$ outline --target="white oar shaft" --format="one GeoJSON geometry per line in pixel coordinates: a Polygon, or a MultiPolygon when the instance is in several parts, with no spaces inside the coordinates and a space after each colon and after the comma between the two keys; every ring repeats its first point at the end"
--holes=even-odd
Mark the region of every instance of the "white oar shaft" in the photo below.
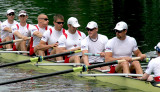
{"type": "MultiPolygon", "coordinates": [[[[14,43],[17,42],[23,41],[23,39],[16,39],[18,40],[13,40],[14,43]]],[[[27,40],[31,39],[31,37],[28,37],[27,40]]]]}
{"type": "Polygon", "coordinates": [[[77,63],[43,63],[41,64],[34,64],[37,66],[66,66],[70,65],[71,66],[83,65],[85,64],[77,63]]]}
{"type": "Polygon", "coordinates": [[[101,76],[101,77],[104,76],[124,76],[128,77],[129,76],[142,77],[144,75],[142,74],[129,74],[119,73],[115,74],[117,73],[113,74],[81,74],[78,76],[84,76],[88,77],[86,76],[90,77],[101,76]]]}
{"type": "Polygon", "coordinates": [[[29,53],[29,51],[0,51],[0,53],[29,53]]]}

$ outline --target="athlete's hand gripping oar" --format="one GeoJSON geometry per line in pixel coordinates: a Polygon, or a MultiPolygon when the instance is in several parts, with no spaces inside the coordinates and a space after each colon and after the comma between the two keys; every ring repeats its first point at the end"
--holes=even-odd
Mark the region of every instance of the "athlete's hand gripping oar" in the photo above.
{"type": "Polygon", "coordinates": [[[48,58],[52,58],[60,56],[73,54],[76,53],[81,52],[81,50],[76,50],[78,51],[71,51],[62,53],[56,54],[51,55],[42,57],[42,56],[37,57],[33,58],[28,59],[30,60],[25,60],[17,62],[9,63],[4,65],[0,65],[0,68],[14,65],[26,63],[31,62],[42,62],[40,61],[44,60],[48,58]]]}
{"type": "MultiPolygon", "coordinates": [[[[4,45],[13,43],[23,41],[23,39],[16,39],[18,40],[14,40],[5,42],[0,43],[0,45],[4,45]]],[[[32,38],[30,37],[28,37],[28,40],[32,38]]]]}
{"type": "Polygon", "coordinates": [[[26,78],[15,80],[10,81],[6,82],[4,82],[0,83],[0,85],[2,85],[14,83],[28,80],[36,79],[46,77],[57,75],[68,73],[74,72],[87,71],[89,69],[90,69],[98,67],[110,65],[115,64],[117,64],[121,62],[124,62],[126,60],[118,60],[114,61],[105,63],[96,64],[88,66],[88,67],[84,65],[84,66],[79,67],[75,67],[75,68],[62,71],[55,72],[53,73],[45,74],[37,76],[26,78]]]}

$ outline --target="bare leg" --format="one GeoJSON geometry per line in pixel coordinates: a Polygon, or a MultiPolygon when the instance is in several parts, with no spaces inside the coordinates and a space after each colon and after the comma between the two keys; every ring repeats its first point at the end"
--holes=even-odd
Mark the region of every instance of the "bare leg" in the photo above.
{"type": "MultiPolygon", "coordinates": [[[[57,46],[56,50],[56,54],[62,53],[61,48],[60,50],[57,46]]],[[[63,57],[61,55],[60,57],[56,57],[57,62],[58,61],[63,60],[63,57]]]]}
{"type": "Polygon", "coordinates": [[[123,62],[119,64],[118,64],[115,69],[116,71],[117,72],[130,73],[129,68],[129,63],[127,62],[123,62]]]}
{"type": "Polygon", "coordinates": [[[75,56],[71,56],[69,60],[69,62],[80,63],[80,57],[76,55],[75,56]]]}
{"type": "MultiPolygon", "coordinates": [[[[139,61],[133,61],[130,67],[130,71],[131,71],[135,70],[136,72],[136,74],[143,74],[143,72],[140,64],[139,61]]],[[[143,77],[138,77],[136,78],[141,79],[143,77]]]]}

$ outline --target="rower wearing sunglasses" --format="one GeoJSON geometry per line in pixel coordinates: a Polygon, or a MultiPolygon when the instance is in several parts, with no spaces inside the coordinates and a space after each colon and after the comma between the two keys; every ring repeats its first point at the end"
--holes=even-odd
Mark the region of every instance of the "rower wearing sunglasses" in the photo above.
{"type": "Polygon", "coordinates": [[[39,49],[39,45],[38,45],[42,37],[44,32],[48,30],[50,30],[48,29],[52,27],[47,24],[49,23],[48,16],[44,14],[40,14],[37,19],[38,20],[38,24],[34,26],[38,29],[37,30],[33,30],[31,33],[32,38],[31,36],[30,49],[30,55],[35,55],[44,56],[43,53],[44,55],[44,51],[39,49]]]}
{"type": "Polygon", "coordinates": [[[139,61],[133,61],[132,63],[132,52],[135,56],[140,57],[141,57],[141,60],[145,58],[146,56],[146,55],[141,53],[141,52],[138,48],[137,43],[135,39],[136,38],[131,37],[127,35],[125,34],[127,34],[128,26],[125,22],[121,21],[122,22],[118,22],[115,27],[114,30],[116,34],[116,37],[114,37],[108,41],[107,46],[106,44],[106,48],[105,61],[107,62],[117,60],[125,59],[128,62],[123,62],[119,64],[111,66],[111,70],[110,73],[116,73],[114,72],[123,73],[121,72],[126,73],[136,72],[134,73],[138,74],[143,74],[143,72],[140,64],[139,61]]]}
{"type": "MultiPolygon", "coordinates": [[[[31,36],[31,32],[37,30],[36,27],[30,24],[27,24],[26,21],[28,18],[27,12],[25,10],[21,10],[19,13],[18,17],[20,21],[21,22],[11,27],[13,35],[13,40],[22,39],[24,40],[20,42],[16,42],[14,45],[13,50],[26,51],[27,51],[27,49],[29,46],[29,39],[31,38],[27,38],[31,36]]],[[[24,55],[27,55],[25,52],[24,55]]]]}
{"type": "Polygon", "coordinates": [[[57,14],[53,17],[54,19],[53,23],[54,25],[55,26],[50,28],[46,31],[45,31],[43,35],[39,44],[39,50],[43,51],[42,56],[45,56],[45,53],[44,52],[48,50],[48,54],[47,52],[48,56],[50,54],[56,54],[56,49],[58,48],[55,48],[59,45],[58,44],[57,42],[59,38],[64,32],[65,34],[65,29],[63,27],[64,23],[64,19],[63,15],[59,14],[57,14]]]}
{"type": "MultiPolygon", "coordinates": [[[[81,44],[81,40],[83,40],[86,36],[84,33],[78,30],[77,30],[80,26],[78,22],[77,18],[73,17],[70,17],[67,22],[68,26],[68,31],[61,36],[58,41],[59,45],[58,44],[59,49],[59,53],[65,52],[72,51],[80,50],[81,44]]],[[[71,55],[65,56],[65,63],[73,62],[78,63],[80,63],[80,56],[82,56],[82,55],[81,51],[80,53],[76,53],[71,55]]]]}
{"type": "MultiPolygon", "coordinates": [[[[11,28],[12,26],[18,23],[18,22],[14,20],[15,16],[15,13],[13,9],[9,9],[8,11],[7,9],[7,20],[4,21],[1,25],[1,41],[4,42],[11,41],[13,37],[12,31],[11,28]]],[[[12,49],[12,44],[6,44],[8,45],[3,45],[3,48],[10,49],[12,49]]]]}
{"type": "MultiPolygon", "coordinates": [[[[86,28],[88,32],[88,36],[84,39],[81,42],[82,57],[82,61],[83,59],[84,64],[88,66],[88,65],[100,63],[104,62],[105,50],[105,45],[108,41],[108,40],[107,36],[99,34],[98,33],[98,26],[96,22],[92,21],[88,23],[86,28]],[[100,57],[96,56],[89,56],[85,55],[85,53],[100,54],[100,57]]],[[[106,68],[104,67],[99,68],[102,70],[103,70],[106,68]]]]}

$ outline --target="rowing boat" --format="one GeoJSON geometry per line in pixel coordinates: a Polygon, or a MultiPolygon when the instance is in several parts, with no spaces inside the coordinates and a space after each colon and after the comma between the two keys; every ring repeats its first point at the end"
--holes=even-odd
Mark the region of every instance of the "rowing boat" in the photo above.
{"type": "MultiPolygon", "coordinates": [[[[160,89],[160,88],[152,86],[150,83],[146,83],[145,81],[141,81],[136,79],[126,78],[128,77],[112,76],[98,76],[100,77],[78,77],[81,79],[90,79],[97,80],[101,82],[102,82],[106,83],[104,82],[115,84],[121,86],[123,86],[131,88],[137,89],[148,92],[158,92],[160,89]]],[[[59,68],[63,66],[40,66],[36,67],[34,62],[29,62],[31,63],[20,64],[22,65],[17,65],[18,67],[19,68],[31,70],[29,69],[33,69],[42,73],[49,73],[55,71],[60,71],[70,69],[73,67],[71,66],[66,66],[66,65],[61,68],[59,68]]],[[[24,56],[19,54],[11,53],[0,53],[1,62],[2,61],[7,63],[14,62],[23,60],[27,60],[31,58],[30,56],[24,56]]],[[[80,73],[79,72],[66,74],[64,76],[70,75],[71,77],[71,75],[76,76],[77,76],[77,78],[80,73]]],[[[95,74],[106,74],[101,72],[96,71],[92,71],[94,70],[90,71],[95,74]]],[[[38,63],[40,64],[52,63],[48,61],[43,60],[45,61],[38,63]]],[[[88,74],[88,72],[84,72],[83,74],[88,74]]]]}

